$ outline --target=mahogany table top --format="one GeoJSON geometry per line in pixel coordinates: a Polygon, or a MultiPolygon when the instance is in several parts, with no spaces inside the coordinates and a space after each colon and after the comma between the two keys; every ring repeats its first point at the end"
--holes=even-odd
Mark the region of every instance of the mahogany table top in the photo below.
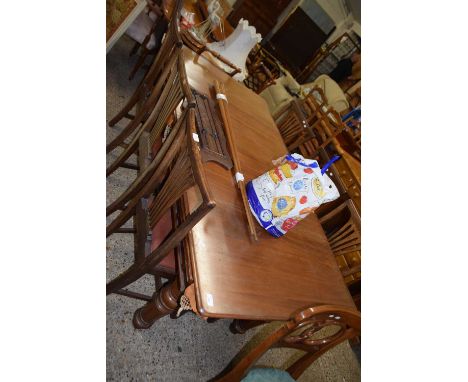
{"type": "MultiPolygon", "coordinates": [[[[326,237],[316,216],[311,214],[281,238],[273,238],[257,224],[258,242],[253,242],[250,238],[242,200],[231,171],[214,162],[208,162],[204,165],[210,189],[217,206],[192,229],[194,251],[191,255],[191,264],[195,286],[198,311],[204,316],[261,320],[287,320],[295,312],[312,305],[333,304],[355,307],[344,282],[326,237]]],[[[263,99],[241,83],[237,82],[211,63],[209,57],[199,56],[184,47],[185,64],[190,86],[202,93],[213,96],[212,89],[215,79],[225,84],[232,127],[241,166],[246,182],[273,168],[271,161],[287,153],[284,143],[263,99]]],[[[199,203],[199,197],[193,189],[188,192],[189,207],[193,210],[199,203]]]]}

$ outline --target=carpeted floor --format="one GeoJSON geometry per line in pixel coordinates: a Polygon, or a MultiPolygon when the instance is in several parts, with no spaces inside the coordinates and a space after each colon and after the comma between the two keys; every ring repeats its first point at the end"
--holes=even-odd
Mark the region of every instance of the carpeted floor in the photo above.
{"type": "MultiPolygon", "coordinates": [[[[107,299],[107,380],[112,381],[142,381],[201,382],[206,381],[220,373],[244,346],[254,344],[269,327],[265,325],[250,331],[243,335],[234,335],[229,332],[229,320],[220,320],[210,324],[190,313],[176,320],[166,317],[160,320],[148,330],[135,330],[132,325],[133,312],[142,305],[141,301],[111,294],[107,299]]],[[[141,78],[141,73],[131,82],[126,79],[136,58],[127,56],[132,47],[132,42],[125,36],[120,39],[107,56],[107,121],[118,112],[141,78]]],[[[360,365],[348,342],[336,347],[318,359],[301,377],[299,381],[329,382],[360,381],[360,365]]],[[[118,234],[107,239],[107,279],[109,280],[126,268],[133,257],[133,242],[130,235],[118,234]]],[[[134,177],[134,171],[125,169],[119,169],[107,179],[107,204],[115,199],[125,188],[134,177]]],[[[299,352],[286,349],[276,349],[269,352],[258,361],[256,365],[284,367],[297,357],[299,352]]],[[[138,280],[133,289],[149,293],[154,288],[152,278],[138,280]]],[[[118,133],[123,125],[122,121],[116,126],[112,128],[107,127],[107,137],[108,141],[118,133]]],[[[108,163],[115,158],[119,150],[107,155],[108,163]]]]}

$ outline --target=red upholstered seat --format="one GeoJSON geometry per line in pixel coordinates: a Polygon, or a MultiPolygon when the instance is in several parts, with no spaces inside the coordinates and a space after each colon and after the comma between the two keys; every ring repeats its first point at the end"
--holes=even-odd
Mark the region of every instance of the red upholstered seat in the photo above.
{"type": "MultiPolygon", "coordinates": [[[[151,251],[157,248],[163,240],[172,229],[172,223],[171,214],[170,210],[168,210],[153,229],[152,234],[151,251]]],[[[169,254],[159,263],[158,268],[160,268],[167,272],[174,273],[176,269],[175,258],[174,250],[171,250],[169,254]]]]}
{"type": "MultiPolygon", "coordinates": [[[[171,211],[168,210],[153,229],[152,236],[151,251],[157,248],[163,240],[172,229],[171,211]]],[[[171,273],[175,273],[176,268],[175,259],[175,255],[174,250],[171,250],[169,254],[159,263],[158,268],[171,273]]],[[[161,138],[155,140],[151,150],[154,157],[162,145],[161,138]]]]}

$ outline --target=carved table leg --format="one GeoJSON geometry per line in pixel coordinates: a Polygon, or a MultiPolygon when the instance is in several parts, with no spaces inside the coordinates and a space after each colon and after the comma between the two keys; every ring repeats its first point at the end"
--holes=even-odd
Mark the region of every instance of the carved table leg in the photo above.
{"type": "Polygon", "coordinates": [[[153,295],[153,299],[141,308],[135,311],[133,322],[135,328],[140,329],[146,329],[152,326],[155,321],[175,311],[178,306],[178,300],[181,295],[178,284],[178,280],[177,279],[165,285],[153,295]]]}
{"type": "Polygon", "coordinates": [[[229,327],[230,331],[234,334],[243,334],[248,330],[260,325],[267,323],[266,321],[252,320],[240,320],[237,319],[233,320],[229,327]]]}

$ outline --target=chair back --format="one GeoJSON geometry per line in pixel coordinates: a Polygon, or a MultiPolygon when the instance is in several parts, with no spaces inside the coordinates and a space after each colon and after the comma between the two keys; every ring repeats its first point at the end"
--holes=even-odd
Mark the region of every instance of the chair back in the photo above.
{"type": "Polygon", "coordinates": [[[275,80],[279,78],[282,74],[281,69],[275,58],[260,46],[258,43],[251,51],[248,56],[246,64],[248,75],[244,81],[244,84],[258,94],[259,94],[269,86],[275,84],[275,80]]]}
{"type": "Polygon", "coordinates": [[[307,118],[302,107],[302,102],[297,99],[293,99],[289,104],[274,115],[274,119],[283,140],[289,152],[293,152],[301,145],[310,140],[313,136],[312,130],[307,122],[307,118]]]}
{"type": "Polygon", "coordinates": [[[343,122],[346,126],[343,136],[345,139],[345,144],[349,147],[346,149],[358,159],[360,160],[361,156],[361,131],[360,112],[356,109],[343,117],[343,122]]]}
{"type": "Polygon", "coordinates": [[[174,49],[182,46],[182,41],[179,30],[179,23],[181,8],[182,10],[183,0],[177,0],[176,5],[172,13],[170,22],[166,33],[163,39],[161,46],[145,76],[142,80],[142,84],[147,91],[152,86],[157,79],[163,68],[165,60],[170,57],[174,49]]]}
{"type": "Polygon", "coordinates": [[[345,281],[348,285],[361,279],[361,221],[360,216],[352,200],[348,199],[337,207],[319,219],[325,232],[332,250],[334,254],[345,281]]]}
{"type": "Polygon", "coordinates": [[[170,118],[175,113],[177,108],[185,98],[187,103],[194,104],[194,98],[189,88],[182,53],[179,47],[174,53],[166,64],[165,67],[145,104],[140,112],[141,114],[145,114],[145,120],[139,127],[135,127],[131,141],[127,144],[122,152],[112,164],[106,169],[106,176],[110,175],[119,167],[121,167],[130,156],[137,151],[139,139],[143,133],[151,131],[151,143],[154,143],[156,137],[161,135],[170,118]]]}
{"type": "Polygon", "coordinates": [[[159,243],[157,247],[144,254],[135,253],[136,261],[130,268],[107,284],[107,294],[116,292],[133,282],[156,267],[167,254],[178,246],[190,230],[216,205],[211,196],[205,176],[202,164],[199,145],[194,140],[193,134],[196,133],[195,122],[195,112],[191,104],[181,110],[180,115],[163,144],[146,170],[146,174],[144,183],[132,188],[131,192],[127,193],[126,200],[120,202],[119,207],[122,209],[107,227],[107,235],[117,232],[120,227],[131,218],[136,216],[134,223],[136,227],[135,238],[151,238],[153,230],[167,212],[173,209],[177,209],[177,203],[189,188],[196,187],[201,197],[201,203],[195,210],[180,218],[179,224],[170,231],[159,243]]]}
{"type": "MultiPolygon", "coordinates": [[[[123,118],[129,118],[131,119],[122,133],[107,146],[107,152],[113,150],[123,142],[119,137],[127,138],[139,124],[143,122],[148,110],[144,105],[148,102],[153,89],[156,85],[159,78],[162,74],[168,62],[171,58],[182,47],[182,42],[178,27],[178,22],[183,2],[183,0],[177,0],[176,6],[172,14],[170,22],[160,48],[149,68],[145,75],[140,82],[135,91],[120,112],[109,121],[109,126],[113,126],[123,118]],[[135,115],[131,117],[130,112],[137,105],[137,110],[135,115]]],[[[148,107],[152,107],[151,103],[148,107]]]]}
{"type": "Polygon", "coordinates": [[[320,149],[325,148],[331,143],[336,141],[336,136],[340,134],[346,127],[341,121],[340,115],[331,107],[326,105],[325,97],[317,98],[314,95],[314,90],[304,99],[304,105],[305,113],[307,116],[307,122],[312,131],[312,138],[303,144],[302,150],[307,157],[313,157],[317,156],[320,149]]]}
{"type": "Polygon", "coordinates": [[[336,136],[343,132],[346,126],[341,122],[341,118],[337,112],[332,108],[326,105],[326,99],[321,89],[317,88],[312,90],[310,94],[303,100],[298,99],[294,99],[285,107],[279,111],[273,116],[284,142],[287,147],[289,152],[293,152],[299,150],[303,156],[311,159],[316,158],[319,154],[320,150],[325,148],[331,143],[336,141],[336,136]]]}
{"type": "Polygon", "coordinates": [[[360,314],[356,309],[331,305],[323,305],[308,308],[295,315],[267,337],[237,363],[228,367],[219,377],[213,380],[217,382],[240,381],[259,358],[267,351],[272,348],[279,348],[283,347],[297,349],[307,353],[286,370],[293,379],[298,379],[303,372],[318,358],[327,351],[343,341],[353,338],[360,333],[360,314]],[[336,327],[335,331],[330,327],[336,327]]]}

